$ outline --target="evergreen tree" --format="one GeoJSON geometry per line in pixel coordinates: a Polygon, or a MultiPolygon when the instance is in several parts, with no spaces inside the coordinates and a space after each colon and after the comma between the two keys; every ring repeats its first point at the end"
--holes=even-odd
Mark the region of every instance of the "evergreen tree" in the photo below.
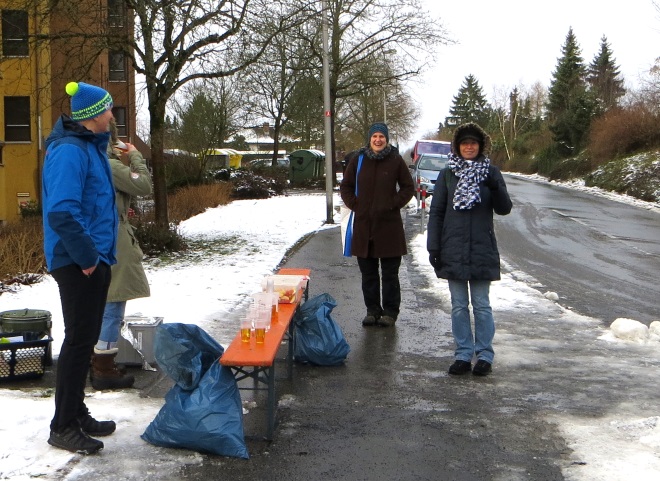
{"type": "Polygon", "coordinates": [[[549,90],[547,109],[548,113],[549,127],[559,148],[560,154],[571,155],[583,146],[595,108],[595,102],[587,88],[585,68],[578,43],[571,27],[562,48],[562,57],[558,59],[558,63],[549,90]]]}
{"type": "Polygon", "coordinates": [[[450,110],[450,116],[446,117],[445,124],[448,128],[460,125],[466,122],[475,122],[484,127],[487,127],[491,114],[491,110],[482,89],[477,80],[471,73],[465,79],[456,96],[453,97],[453,104],[450,110]]]}
{"type": "Polygon", "coordinates": [[[587,81],[591,88],[594,96],[597,102],[599,113],[602,113],[618,105],[618,101],[626,92],[622,78],[618,67],[615,63],[612,52],[605,36],[601,37],[601,46],[600,51],[594,58],[588,68],[587,77],[587,81]]]}

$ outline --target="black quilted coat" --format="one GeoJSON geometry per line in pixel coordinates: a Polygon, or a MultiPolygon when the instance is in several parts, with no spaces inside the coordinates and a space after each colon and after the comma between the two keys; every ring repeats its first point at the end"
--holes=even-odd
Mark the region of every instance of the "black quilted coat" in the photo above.
{"type": "MultiPolygon", "coordinates": [[[[468,210],[453,210],[452,202],[458,179],[448,168],[443,169],[438,175],[430,208],[427,236],[427,251],[439,253],[441,265],[435,272],[438,277],[453,280],[500,280],[500,261],[493,223],[493,214],[506,215],[511,212],[512,205],[502,174],[498,168],[490,165],[488,176],[497,181],[498,189],[493,191],[481,182],[480,187],[481,202],[468,210]]],[[[479,158],[484,159],[483,152],[479,158]]]]}

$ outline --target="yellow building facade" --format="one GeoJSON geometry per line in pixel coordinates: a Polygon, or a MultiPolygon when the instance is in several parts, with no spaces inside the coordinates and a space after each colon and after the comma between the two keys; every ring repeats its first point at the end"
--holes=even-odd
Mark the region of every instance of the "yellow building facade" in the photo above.
{"type": "Polygon", "coordinates": [[[43,146],[44,134],[51,132],[52,122],[49,65],[50,53],[48,45],[38,46],[31,40],[48,33],[48,25],[41,24],[39,12],[21,9],[19,2],[0,2],[0,35],[2,39],[0,57],[0,222],[12,221],[19,217],[21,205],[27,206],[32,200],[37,206],[40,196],[40,179],[43,160],[43,146]]]}
{"type": "Polygon", "coordinates": [[[39,9],[52,8],[52,2],[35,2],[24,0],[0,0],[0,224],[20,219],[21,206],[32,205],[39,206],[41,195],[41,178],[44,155],[44,142],[60,115],[70,113],[70,103],[64,87],[69,81],[82,81],[103,87],[113,96],[113,113],[116,119],[120,138],[133,143],[139,143],[136,132],[136,102],[134,69],[126,54],[120,49],[109,49],[103,34],[132,36],[134,28],[133,13],[122,0],[66,0],[55,3],[57,10],[47,12],[39,9]]]}

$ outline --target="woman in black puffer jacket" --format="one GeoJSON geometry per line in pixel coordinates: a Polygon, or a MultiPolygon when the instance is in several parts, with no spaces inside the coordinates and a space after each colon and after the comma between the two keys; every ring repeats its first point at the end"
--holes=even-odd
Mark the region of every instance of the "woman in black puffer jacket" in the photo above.
{"type": "Polygon", "coordinates": [[[490,372],[494,357],[494,351],[492,345],[495,329],[489,298],[490,281],[500,280],[500,261],[493,225],[493,214],[506,215],[511,211],[512,205],[503,177],[499,169],[491,164],[487,156],[490,150],[490,138],[480,126],[473,122],[459,126],[455,131],[452,143],[452,152],[447,167],[439,173],[431,203],[427,235],[427,249],[437,277],[448,279],[452,306],[452,331],[456,345],[455,361],[449,368],[449,374],[464,374],[471,371],[476,375],[486,375],[490,372]],[[472,333],[469,309],[470,300],[472,305],[475,328],[472,333]],[[477,362],[472,370],[472,359],[476,354],[477,362]]]}

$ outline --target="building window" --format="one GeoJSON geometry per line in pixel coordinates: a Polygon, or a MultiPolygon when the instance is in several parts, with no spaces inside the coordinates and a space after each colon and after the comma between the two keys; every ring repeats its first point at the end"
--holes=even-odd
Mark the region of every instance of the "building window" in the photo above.
{"type": "Polygon", "coordinates": [[[126,81],[126,63],[125,56],[124,52],[120,51],[109,51],[109,81],[126,81]]]}
{"type": "Polygon", "coordinates": [[[2,10],[2,53],[4,57],[25,57],[29,55],[28,36],[28,16],[27,11],[17,10],[2,10]]]}
{"type": "Polygon", "coordinates": [[[108,0],[108,25],[111,27],[123,27],[125,23],[126,13],[125,0],[108,0]]]}
{"type": "Polygon", "coordinates": [[[127,118],[126,113],[126,109],[123,107],[119,107],[115,106],[112,110],[113,115],[115,119],[116,124],[119,137],[128,137],[127,118]]]}
{"type": "Polygon", "coordinates": [[[30,111],[30,97],[17,97],[4,97],[5,138],[6,141],[31,141],[30,111]]]}

